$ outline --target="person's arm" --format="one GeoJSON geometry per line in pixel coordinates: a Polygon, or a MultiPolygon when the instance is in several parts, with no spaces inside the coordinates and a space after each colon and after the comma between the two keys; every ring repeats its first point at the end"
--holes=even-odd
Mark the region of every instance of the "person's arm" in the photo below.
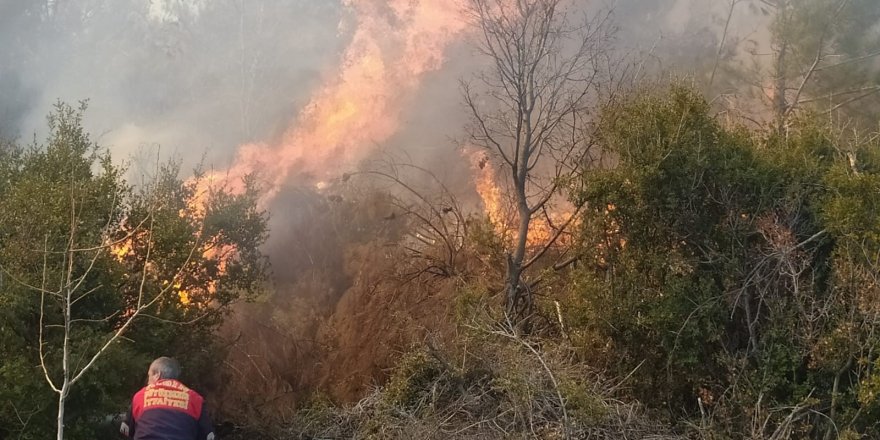
{"type": "Polygon", "coordinates": [[[209,416],[203,407],[200,416],[198,420],[198,425],[199,429],[198,440],[214,440],[215,436],[213,426],[209,416]]]}
{"type": "Polygon", "coordinates": [[[133,415],[132,409],[130,408],[126,415],[125,419],[121,422],[120,429],[120,433],[126,437],[130,438],[134,438],[136,425],[133,415]]]}

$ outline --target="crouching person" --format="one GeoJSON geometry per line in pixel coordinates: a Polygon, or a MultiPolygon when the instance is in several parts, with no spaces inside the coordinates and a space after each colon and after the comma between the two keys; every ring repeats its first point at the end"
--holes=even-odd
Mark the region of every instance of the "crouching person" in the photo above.
{"type": "Polygon", "coordinates": [[[126,421],[121,424],[120,431],[125,436],[134,440],[214,440],[215,436],[212,425],[203,407],[204,398],[178,381],[180,374],[180,366],[176,360],[166,357],[160,357],[151,363],[148,372],[148,385],[134,395],[126,421]]]}

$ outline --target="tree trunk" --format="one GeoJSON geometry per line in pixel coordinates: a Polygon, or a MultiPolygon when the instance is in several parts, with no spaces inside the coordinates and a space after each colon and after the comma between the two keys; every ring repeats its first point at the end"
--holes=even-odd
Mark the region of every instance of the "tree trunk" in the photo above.
{"type": "Polygon", "coordinates": [[[836,411],[838,404],[840,395],[839,390],[839,385],[841,377],[851,368],[853,361],[852,357],[850,357],[845,364],[837,373],[834,379],[832,391],[832,397],[829,418],[829,423],[823,440],[830,440],[837,429],[834,424],[837,417],[837,411],[836,411]]]}
{"type": "Polygon", "coordinates": [[[773,102],[773,108],[776,120],[778,134],[783,134],[785,129],[786,110],[788,105],[785,96],[787,84],[785,73],[785,60],[787,53],[787,43],[783,41],[777,55],[776,64],[775,92],[773,102]]]}
{"type": "MultiPolygon", "coordinates": [[[[73,252],[69,252],[68,257],[67,286],[63,303],[64,331],[63,338],[63,354],[62,361],[63,379],[62,386],[59,392],[57,423],[57,440],[64,440],[64,429],[65,403],[71,384],[70,378],[69,361],[72,312],[72,300],[73,296],[72,285],[72,264],[74,256],[73,252]]],[[[73,249],[73,239],[71,238],[70,248],[73,249]]],[[[71,218],[77,218],[74,214],[71,218]]],[[[73,237],[73,231],[70,236],[73,237]]]]}
{"type": "Polygon", "coordinates": [[[57,424],[57,440],[64,440],[64,431],[65,403],[66,397],[68,390],[68,385],[66,382],[60,391],[58,401],[57,424]]]}
{"type": "Polygon", "coordinates": [[[509,254],[507,263],[506,310],[509,318],[519,317],[519,306],[522,300],[526,300],[527,304],[531,302],[531,298],[523,298],[522,294],[530,295],[530,293],[521,291],[522,265],[525,257],[528,234],[531,217],[531,213],[527,205],[524,189],[524,184],[522,190],[517,189],[519,225],[517,231],[517,241],[513,254],[509,254]]]}

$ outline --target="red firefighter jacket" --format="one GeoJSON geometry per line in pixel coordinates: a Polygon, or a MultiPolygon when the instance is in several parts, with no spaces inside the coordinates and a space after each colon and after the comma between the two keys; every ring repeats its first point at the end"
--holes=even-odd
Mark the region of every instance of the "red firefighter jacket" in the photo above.
{"type": "Polygon", "coordinates": [[[128,436],[134,440],[213,440],[214,436],[211,422],[203,408],[203,397],[176,380],[163,379],[143,388],[134,395],[128,419],[128,436]]]}

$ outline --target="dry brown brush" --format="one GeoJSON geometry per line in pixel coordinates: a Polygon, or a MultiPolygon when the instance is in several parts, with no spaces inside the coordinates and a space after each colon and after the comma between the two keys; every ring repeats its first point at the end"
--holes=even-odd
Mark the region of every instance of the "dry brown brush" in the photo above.
{"type": "Polygon", "coordinates": [[[651,420],[639,405],[625,402],[615,397],[624,383],[619,380],[608,380],[574,361],[567,345],[534,340],[517,334],[509,324],[482,322],[463,325],[454,346],[442,345],[430,337],[402,356],[385,385],[377,388],[356,404],[337,406],[322,398],[315,399],[296,413],[286,428],[273,433],[271,438],[298,439],[500,439],[523,438],[562,439],[672,439],[679,438],[664,425],[651,420]]]}

